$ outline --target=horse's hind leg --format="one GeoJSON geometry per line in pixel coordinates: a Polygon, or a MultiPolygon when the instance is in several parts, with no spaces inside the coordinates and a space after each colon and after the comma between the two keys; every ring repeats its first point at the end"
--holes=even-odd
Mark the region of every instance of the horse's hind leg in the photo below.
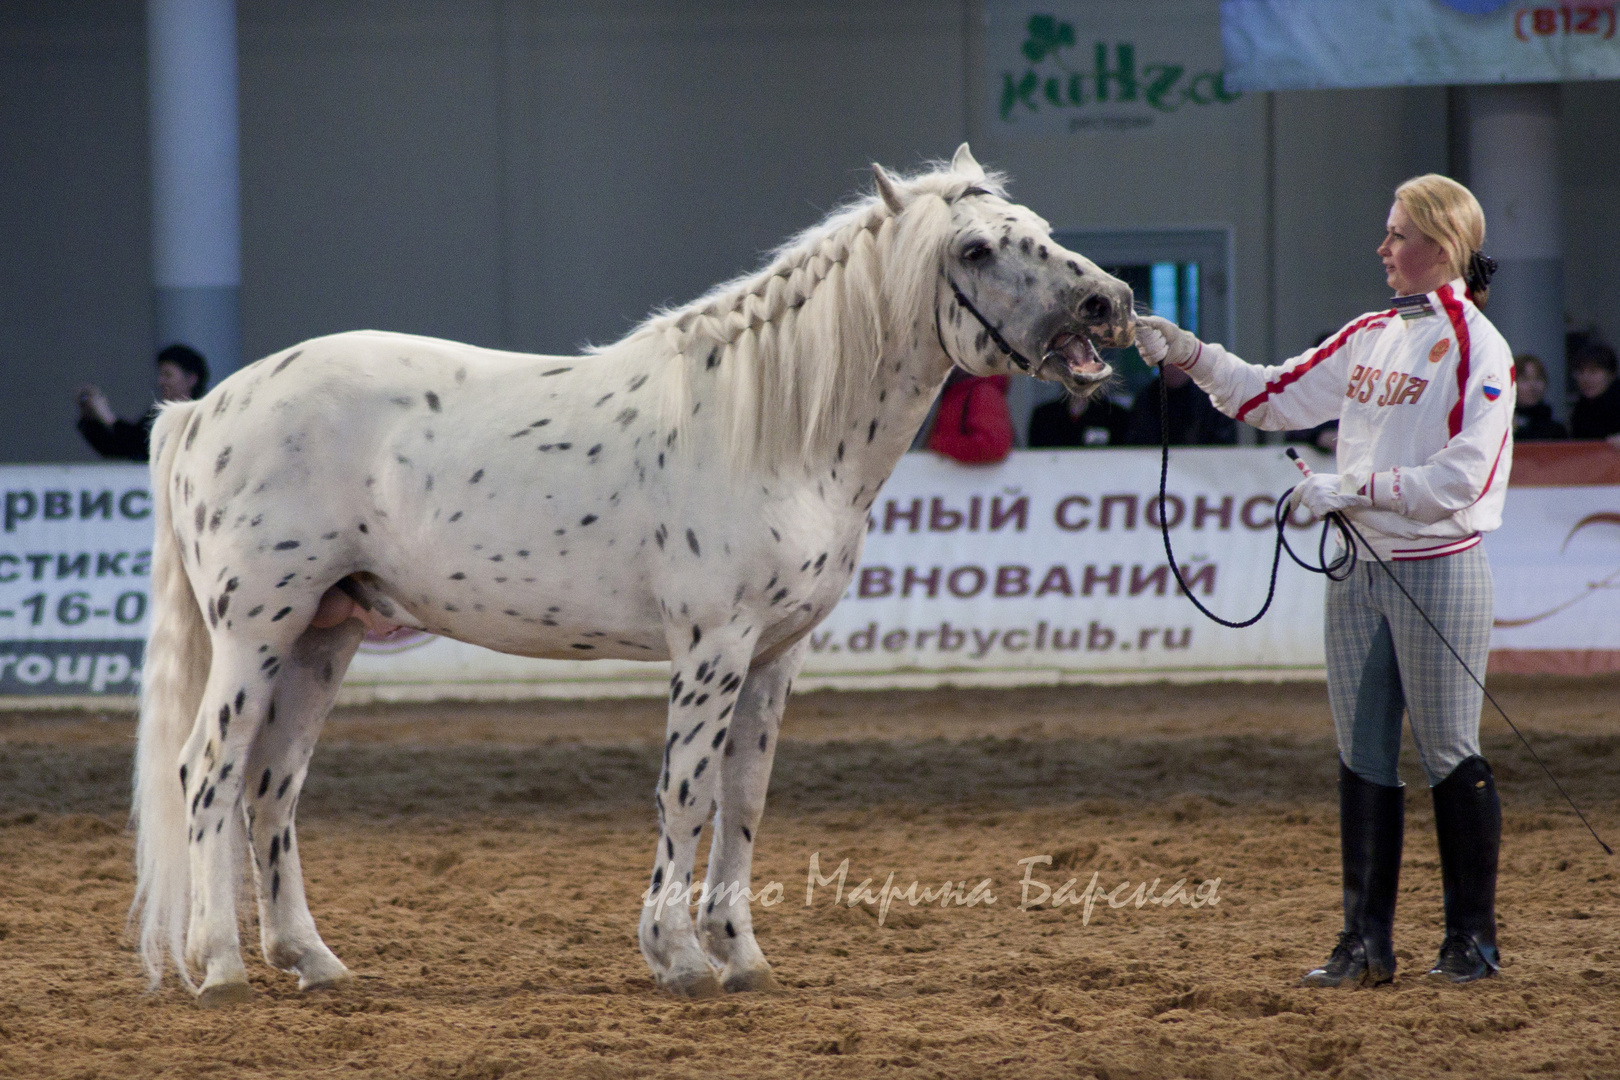
{"type": "Polygon", "coordinates": [[[750,671],[737,696],[736,707],[721,751],[719,807],[714,819],[704,901],[698,923],[700,939],[711,960],[721,968],[722,986],[728,991],[764,990],[775,986],[770,966],[754,938],[748,889],[751,881],[754,841],[764,806],[782,717],[792,679],[805,661],[805,641],[767,664],[750,671]]]}
{"type": "Polygon", "coordinates": [[[366,630],[359,621],[349,620],[328,629],[307,629],[285,656],[266,720],[248,761],[244,809],[257,894],[262,950],[269,965],[298,974],[300,990],[328,987],[347,981],[351,973],[320,938],[307,904],[296,843],[295,816],[297,802],[319,732],[334,701],[344,673],[366,630]]]}
{"type": "Polygon", "coordinates": [[[241,803],[247,759],[269,707],[272,687],[282,660],[282,644],[245,639],[222,631],[212,635],[212,662],[197,720],[180,758],[180,781],[187,800],[188,842],[191,867],[191,908],[186,950],[187,961],[205,972],[198,994],[200,1004],[210,1006],[245,1000],[251,995],[241,955],[236,912],[236,892],[241,870],[241,803]]]}

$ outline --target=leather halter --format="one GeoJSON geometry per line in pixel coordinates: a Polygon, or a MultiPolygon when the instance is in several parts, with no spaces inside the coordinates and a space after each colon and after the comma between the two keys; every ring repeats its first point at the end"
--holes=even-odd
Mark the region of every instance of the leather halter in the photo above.
{"type": "MultiPolygon", "coordinates": [[[[945,272],[944,277],[959,305],[971,314],[987,332],[991,340],[1003,353],[1007,355],[1013,364],[1026,373],[1033,373],[1035,366],[1027,357],[1012,347],[1001,334],[974,306],[949,275],[945,272]]],[[[936,309],[936,332],[940,337],[940,344],[944,347],[943,337],[938,324],[938,314],[936,309]]],[[[950,355],[946,348],[946,356],[950,355]]]]}

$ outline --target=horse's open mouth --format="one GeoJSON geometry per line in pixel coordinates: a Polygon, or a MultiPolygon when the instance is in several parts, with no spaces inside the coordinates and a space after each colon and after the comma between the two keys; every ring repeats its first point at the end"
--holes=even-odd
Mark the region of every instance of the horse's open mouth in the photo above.
{"type": "Polygon", "coordinates": [[[1093,342],[1088,336],[1070,331],[1063,331],[1053,337],[1048,345],[1044,359],[1061,363],[1073,379],[1082,382],[1095,382],[1109,377],[1112,369],[1102,361],[1093,342]]]}

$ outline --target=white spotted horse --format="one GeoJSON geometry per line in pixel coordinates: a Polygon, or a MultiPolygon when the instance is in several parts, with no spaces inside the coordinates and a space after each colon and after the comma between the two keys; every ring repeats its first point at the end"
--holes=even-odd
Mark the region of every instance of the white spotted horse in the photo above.
{"type": "Polygon", "coordinates": [[[365,630],[401,625],[527,657],[669,660],[668,734],[654,796],[660,826],[649,897],[677,881],[689,888],[701,829],[713,819],[705,894],[728,903],[644,905],[638,941],[660,987],[692,997],[771,986],[771,969],[754,938],[746,890],[782,713],[810,631],[839,601],[861,557],[869,506],[919,428],[952,365],[981,376],[1019,368],[1084,396],[1111,376],[1094,345],[1127,345],[1135,333],[1128,286],[1052,241],[1046,221],[1007,199],[1000,178],[979,168],[964,144],[949,165],[898,178],[875,166],[876,188],[781,247],[765,266],[685,306],[655,314],[619,342],[566,358],[493,351],[435,339],[363,330],[315,339],[255,362],[199,400],[166,406],[153,429],[153,612],[139,722],[134,793],[141,956],[155,987],[170,958],[204,1005],[248,998],[235,899],[245,858],[256,887],[263,957],[310,989],[344,982],[350,972],[320,938],[304,896],[294,815],[314,743],[365,630]]]}

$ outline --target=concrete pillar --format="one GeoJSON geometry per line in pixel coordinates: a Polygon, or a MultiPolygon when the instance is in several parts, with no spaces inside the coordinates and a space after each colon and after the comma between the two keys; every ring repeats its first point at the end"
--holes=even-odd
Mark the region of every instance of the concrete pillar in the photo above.
{"type": "Polygon", "coordinates": [[[240,233],[236,17],[234,0],[147,0],[153,213],[153,268],[157,347],[181,341],[204,353],[216,381],[240,367],[240,233]]]}
{"type": "Polygon", "coordinates": [[[1483,207],[1487,225],[1486,252],[1498,260],[1500,269],[1492,282],[1487,315],[1504,336],[1514,353],[1533,353],[1542,359],[1548,371],[1548,401],[1557,417],[1567,420],[1564,342],[1563,250],[1557,131],[1561,92],[1556,84],[1474,86],[1468,90],[1468,146],[1470,186],[1483,207]]]}

